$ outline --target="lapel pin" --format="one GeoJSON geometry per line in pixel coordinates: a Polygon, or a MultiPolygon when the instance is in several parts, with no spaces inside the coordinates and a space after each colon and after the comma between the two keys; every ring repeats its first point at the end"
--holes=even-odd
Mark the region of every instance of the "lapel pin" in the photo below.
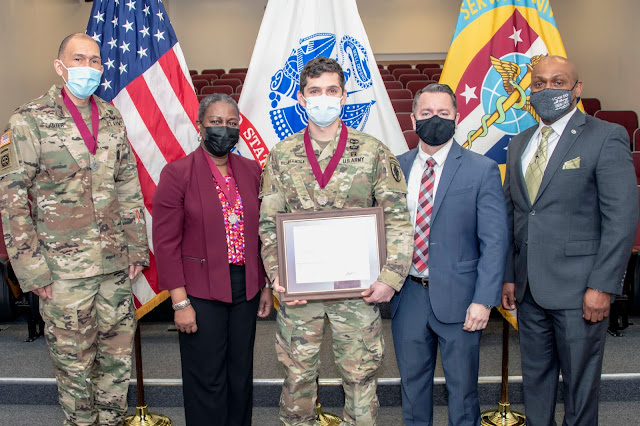
{"type": "Polygon", "coordinates": [[[572,128],[571,133],[575,135],[577,132],[574,128],[573,130],[572,128]]]}

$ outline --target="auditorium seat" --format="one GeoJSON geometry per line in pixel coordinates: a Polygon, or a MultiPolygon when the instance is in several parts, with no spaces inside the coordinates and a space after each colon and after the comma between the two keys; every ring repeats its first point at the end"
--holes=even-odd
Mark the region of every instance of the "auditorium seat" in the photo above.
{"type": "Polygon", "coordinates": [[[209,95],[207,94],[218,93],[224,93],[230,95],[233,93],[234,89],[232,86],[226,85],[214,85],[212,86],[207,86],[202,89],[202,94],[209,95]]]}
{"type": "Polygon", "coordinates": [[[635,171],[637,180],[637,184],[640,185],[640,152],[634,151],[633,153],[632,151],[632,155],[635,171]]]}
{"type": "Polygon", "coordinates": [[[414,130],[406,130],[402,132],[405,138],[407,145],[409,149],[413,149],[417,147],[419,143],[419,138],[417,134],[414,130]]]}
{"type": "Polygon", "coordinates": [[[378,63],[377,66],[379,70],[385,69],[384,66],[384,65],[378,63]]]}
{"type": "Polygon", "coordinates": [[[389,70],[382,68],[380,68],[379,71],[381,75],[389,75],[391,74],[389,70]]]}
{"type": "Polygon", "coordinates": [[[411,81],[407,83],[406,88],[407,89],[412,93],[412,96],[416,96],[415,95],[418,91],[424,87],[428,86],[428,85],[436,83],[435,81],[431,80],[426,80],[422,81],[411,81]]]}
{"type": "Polygon", "coordinates": [[[209,86],[209,81],[204,79],[193,79],[192,81],[195,89],[196,94],[200,94],[203,87],[208,86],[209,86]]]}
{"type": "Polygon", "coordinates": [[[398,81],[402,83],[403,87],[407,88],[407,83],[413,81],[424,81],[429,80],[429,77],[423,74],[404,74],[397,77],[398,81]]]}
{"type": "Polygon", "coordinates": [[[240,97],[240,93],[232,93],[230,96],[237,102],[239,102],[240,97]]]}
{"type": "Polygon", "coordinates": [[[413,124],[411,118],[411,113],[396,113],[396,116],[403,132],[409,130],[413,130],[413,124]]]}
{"type": "Polygon", "coordinates": [[[189,70],[189,74],[192,76],[197,75],[198,73],[198,71],[196,70],[189,70]]]}
{"type": "Polygon", "coordinates": [[[429,68],[441,70],[440,64],[432,63],[423,63],[419,64],[416,64],[415,67],[417,69],[422,73],[425,71],[423,70],[429,68]]]}
{"type": "Polygon", "coordinates": [[[633,151],[640,151],[640,129],[636,129],[633,134],[632,147],[633,151]]]}
{"type": "Polygon", "coordinates": [[[409,64],[389,64],[387,67],[387,68],[393,75],[393,72],[395,69],[406,68],[404,69],[411,68],[413,67],[409,64]]]}
{"type": "Polygon", "coordinates": [[[412,92],[406,89],[388,89],[387,92],[389,96],[390,99],[412,99],[412,92]]]}
{"type": "Polygon", "coordinates": [[[231,86],[234,90],[235,92],[235,88],[242,84],[242,80],[235,78],[227,78],[223,79],[214,80],[211,85],[226,85],[231,86]]]}
{"type": "Polygon", "coordinates": [[[198,74],[192,76],[192,80],[195,79],[201,79],[206,80],[210,83],[214,80],[218,79],[218,76],[215,74],[206,74],[204,75],[198,74]]]}
{"type": "Polygon", "coordinates": [[[243,84],[246,77],[246,73],[226,73],[222,75],[221,74],[220,79],[225,79],[236,78],[240,80],[243,84]]]}
{"type": "Polygon", "coordinates": [[[442,70],[443,69],[431,68],[425,68],[422,73],[430,77],[430,79],[434,79],[433,76],[433,75],[437,74],[441,74],[442,70]]]}
{"type": "Polygon", "coordinates": [[[235,88],[235,93],[241,94],[240,93],[242,92],[243,84],[240,85],[235,88]]]}
{"type": "Polygon", "coordinates": [[[631,141],[633,136],[633,132],[639,127],[638,117],[635,111],[625,110],[599,110],[593,115],[597,118],[607,121],[619,124],[626,128],[627,132],[628,132],[630,141],[631,141]]]}
{"type": "Polygon", "coordinates": [[[200,102],[205,98],[206,98],[207,95],[204,95],[201,94],[197,95],[198,102],[200,102]]]}
{"type": "Polygon", "coordinates": [[[383,81],[396,81],[395,77],[393,75],[389,74],[382,74],[381,76],[383,81]]]}
{"type": "Polygon", "coordinates": [[[393,81],[389,80],[391,81],[383,81],[386,89],[388,90],[391,89],[402,89],[404,88],[401,82],[397,81],[393,81]]]}
{"type": "Polygon", "coordinates": [[[229,73],[242,73],[246,74],[248,72],[248,68],[231,68],[229,71],[229,73]]]}
{"type": "Polygon", "coordinates": [[[392,99],[391,103],[395,112],[398,113],[412,113],[413,99],[392,99]]]}
{"type": "Polygon", "coordinates": [[[398,79],[400,75],[411,74],[416,74],[416,75],[420,74],[420,71],[416,69],[412,68],[400,68],[392,71],[391,72],[392,75],[397,79],[398,79]]]}
{"type": "Polygon", "coordinates": [[[224,69],[205,69],[199,74],[203,75],[208,74],[214,74],[218,76],[219,77],[226,72],[224,69]]]}
{"type": "Polygon", "coordinates": [[[595,98],[582,98],[581,100],[585,113],[592,116],[596,113],[595,112],[601,109],[601,104],[599,99],[595,98]]]}
{"type": "Polygon", "coordinates": [[[439,82],[439,80],[441,76],[441,74],[440,73],[436,73],[431,76],[431,79],[434,81],[439,82]]]}

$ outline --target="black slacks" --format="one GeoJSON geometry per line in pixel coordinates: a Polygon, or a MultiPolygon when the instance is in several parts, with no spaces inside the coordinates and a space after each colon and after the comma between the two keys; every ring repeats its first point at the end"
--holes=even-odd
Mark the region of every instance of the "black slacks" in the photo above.
{"type": "Polygon", "coordinates": [[[191,334],[179,333],[183,386],[183,392],[186,423],[190,426],[214,425],[227,426],[250,426],[252,417],[253,379],[253,351],[256,328],[256,317],[259,303],[260,293],[251,300],[246,300],[244,267],[234,265],[230,266],[233,303],[227,303],[188,296],[196,313],[197,332],[191,334]]]}
{"type": "Polygon", "coordinates": [[[528,426],[548,426],[556,424],[554,417],[557,394],[559,371],[562,371],[563,380],[565,413],[563,425],[568,426],[597,425],[600,381],[607,325],[606,320],[593,324],[588,323],[582,318],[583,309],[551,310],[545,309],[538,305],[527,288],[522,302],[517,305],[517,311],[520,339],[524,403],[528,426]]]}

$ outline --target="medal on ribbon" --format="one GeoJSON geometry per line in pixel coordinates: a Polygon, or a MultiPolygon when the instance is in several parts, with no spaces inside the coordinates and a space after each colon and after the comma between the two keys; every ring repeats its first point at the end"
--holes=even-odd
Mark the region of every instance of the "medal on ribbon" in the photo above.
{"type": "Polygon", "coordinates": [[[229,183],[228,187],[222,174],[211,158],[203,148],[202,152],[206,160],[214,179],[218,182],[220,188],[230,207],[230,212],[227,218],[228,222],[233,225],[240,219],[235,212],[235,207],[237,195],[237,190],[235,181],[232,170],[230,161],[227,162],[227,168],[229,175],[229,183]]]}
{"type": "Polygon", "coordinates": [[[82,137],[85,144],[91,155],[90,164],[90,169],[94,172],[99,169],[99,164],[94,157],[97,151],[97,140],[99,128],[99,114],[97,104],[93,96],[90,97],[92,131],[90,132],[88,127],[81,115],[77,107],[68,96],[64,88],[62,88],[61,93],[63,101],[65,105],[70,113],[72,118],[82,137]]]}
{"type": "MultiPolygon", "coordinates": [[[[308,126],[305,131],[304,136],[304,143],[306,155],[316,180],[321,188],[324,189],[330,180],[337,167],[341,158],[345,151],[348,134],[348,130],[344,122],[340,122],[342,126],[336,150],[330,160],[329,163],[324,171],[321,170],[320,166],[312,147],[308,126]]],[[[317,198],[317,203],[323,206],[327,204],[328,198],[326,194],[320,191],[320,194],[317,198]]]]}

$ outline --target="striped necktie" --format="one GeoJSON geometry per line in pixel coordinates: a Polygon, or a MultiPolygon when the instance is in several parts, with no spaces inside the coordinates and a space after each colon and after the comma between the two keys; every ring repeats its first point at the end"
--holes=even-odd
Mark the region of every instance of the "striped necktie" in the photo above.
{"type": "Polygon", "coordinates": [[[435,173],[434,168],[436,163],[434,159],[430,157],[426,162],[426,167],[422,177],[421,186],[416,215],[415,227],[414,244],[413,264],[420,273],[424,272],[427,268],[428,254],[428,243],[430,231],[431,214],[433,209],[433,193],[435,181],[435,173]]]}
{"type": "Polygon", "coordinates": [[[542,137],[540,143],[537,148],[534,156],[528,166],[525,175],[525,182],[529,197],[532,205],[536,197],[540,187],[547,161],[547,156],[548,138],[554,132],[553,128],[549,126],[542,127],[542,137]]]}

